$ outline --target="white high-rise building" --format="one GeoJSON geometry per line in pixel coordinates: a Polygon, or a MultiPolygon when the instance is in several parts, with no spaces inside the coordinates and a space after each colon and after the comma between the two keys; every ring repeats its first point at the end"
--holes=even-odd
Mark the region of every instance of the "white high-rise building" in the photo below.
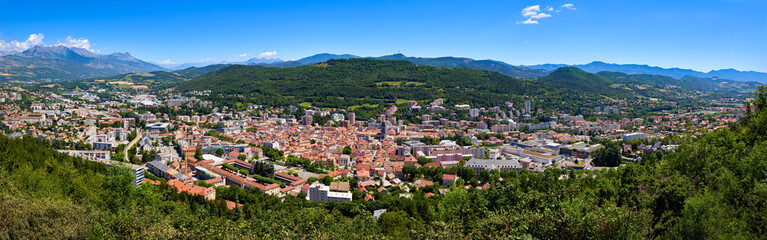
{"type": "Polygon", "coordinates": [[[475,108],[474,109],[470,109],[469,112],[469,117],[475,117],[479,116],[479,109],[475,108]]]}
{"type": "Polygon", "coordinates": [[[530,108],[531,108],[531,104],[529,100],[525,101],[525,113],[529,113],[527,114],[531,113],[530,108]]]}

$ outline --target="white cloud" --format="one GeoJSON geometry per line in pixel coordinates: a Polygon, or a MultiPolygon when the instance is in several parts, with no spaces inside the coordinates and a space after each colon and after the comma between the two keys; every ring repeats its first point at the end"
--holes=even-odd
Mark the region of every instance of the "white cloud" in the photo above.
{"type": "MultiPolygon", "coordinates": [[[[524,21],[518,21],[517,24],[538,24],[538,19],[550,18],[553,15],[546,13],[542,12],[540,5],[532,5],[522,9],[521,14],[524,18],[528,19],[524,21]]],[[[558,13],[564,9],[572,10],[576,10],[573,4],[568,3],[561,6],[561,9],[556,10],[550,6],[546,6],[543,11],[554,12],[558,13]]]]}
{"type": "Polygon", "coordinates": [[[245,57],[251,55],[248,53],[244,53],[240,54],[236,55],[236,56],[241,57],[245,57]]]}
{"type": "Polygon", "coordinates": [[[544,13],[538,13],[538,14],[530,16],[530,18],[535,19],[539,19],[551,17],[552,15],[544,13]]]}
{"type": "Polygon", "coordinates": [[[533,20],[530,18],[524,21],[517,22],[517,24],[538,24],[538,21],[534,20],[533,20]]]}
{"type": "Polygon", "coordinates": [[[84,38],[77,39],[70,36],[68,36],[63,42],[59,41],[58,45],[67,47],[71,47],[82,48],[91,51],[94,51],[89,48],[91,47],[90,43],[88,39],[84,38]]]}
{"type": "Polygon", "coordinates": [[[272,51],[270,52],[266,52],[259,54],[259,57],[271,57],[277,55],[277,52],[276,51],[272,51]]]}
{"type": "Polygon", "coordinates": [[[517,24],[538,24],[538,21],[532,19],[539,19],[548,18],[552,16],[552,15],[541,12],[541,10],[540,5],[532,5],[534,6],[529,6],[525,8],[521,11],[522,16],[529,18],[526,20],[517,22],[517,24]]]}
{"type": "Polygon", "coordinates": [[[532,5],[534,6],[529,6],[523,9],[521,13],[522,13],[523,16],[528,17],[535,15],[537,15],[540,10],[540,5],[532,5]]]}
{"type": "Polygon", "coordinates": [[[161,64],[168,65],[173,65],[177,64],[169,59],[166,60],[162,62],[161,63],[161,64]]]}
{"type": "Polygon", "coordinates": [[[41,32],[37,34],[30,34],[27,40],[23,41],[19,41],[15,40],[8,42],[4,40],[0,40],[0,51],[21,52],[26,50],[34,46],[38,45],[42,45],[44,36],[41,32]]]}

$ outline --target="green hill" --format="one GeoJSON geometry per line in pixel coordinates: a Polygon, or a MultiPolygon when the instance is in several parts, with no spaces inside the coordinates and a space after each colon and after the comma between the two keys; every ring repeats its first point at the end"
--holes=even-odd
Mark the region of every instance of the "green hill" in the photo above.
{"type": "Polygon", "coordinates": [[[609,87],[615,82],[608,78],[598,75],[586,72],[578,68],[572,67],[561,67],[551,73],[547,76],[538,79],[541,81],[583,91],[610,95],[623,94],[627,92],[609,87]]]}
{"type": "Polygon", "coordinates": [[[408,61],[420,65],[424,65],[436,67],[453,68],[467,68],[479,70],[495,71],[510,76],[520,78],[533,78],[547,75],[549,71],[537,69],[530,69],[511,65],[500,61],[488,60],[475,60],[470,58],[450,57],[425,58],[421,57],[408,57],[402,54],[395,54],[373,58],[375,59],[390,60],[399,60],[408,61]]]}
{"type": "MultiPolygon", "coordinates": [[[[500,61],[490,60],[475,60],[470,58],[452,57],[438,57],[434,58],[420,57],[409,57],[402,54],[394,54],[377,57],[368,57],[369,59],[388,60],[398,60],[411,62],[418,65],[423,65],[444,68],[466,68],[480,70],[495,71],[512,77],[528,79],[547,75],[549,71],[538,69],[530,69],[511,65],[500,61]]],[[[289,61],[269,63],[245,64],[248,65],[256,65],[270,67],[293,67],[305,65],[311,65],[327,61],[331,59],[341,59],[362,58],[358,56],[347,54],[337,54],[321,53],[293,61],[289,61]]]]}
{"type": "Polygon", "coordinates": [[[236,65],[203,75],[179,86],[177,91],[202,90],[211,90],[216,102],[226,106],[244,105],[249,103],[279,106],[308,102],[320,107],[337,107],[344,108],[366,104],[376,104],[393,103],[398,99],[431,100],[444,97],[446,104],[470,104],[483,107],[501,106],[506,101],[521,101],[526,97],[539,97],[543,99],[558,102],[565,99],[589,99],[592,95],[588,93],[567,91],[546,83],[517,79],[495,72],[458,68],[451,69],[423,66],[404,61],[381,60],[356,58],[347,60],[335,59],[313,65],[309,65],[290,68],[276,68],[236,65]]]}

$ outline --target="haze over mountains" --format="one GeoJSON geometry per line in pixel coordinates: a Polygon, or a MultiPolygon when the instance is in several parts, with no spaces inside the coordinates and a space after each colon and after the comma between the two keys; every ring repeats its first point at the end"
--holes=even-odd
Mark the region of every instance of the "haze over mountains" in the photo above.
{"type": "MultiPolygon", "coordinates": [[[[48,81],[61,80],[74,80],[112,76],[122,74],[185,69],[191,67],[201,67],[217,64],[232,64],[255,65],[270,67],[293,67],[314,64],[332,59],[363,58],[355,55],[322,53],[295,60],[284,60],[277,58],[253,58],[241,62],[211,61],[194,63],[174,64],[151,63],[137,59],[127,53],[98,54],[81,48],[58,46],[36,46],[19,53],[3,52],[0,56],[0,80],[48,81]]],[[[609,72],[618,72],[628,74],[641,74],[666,76],[679,80],[687,76],[697,78],[715,78],[739,81],[755,81],[767,84],[767,73],[729,69],[714,70],[706,73],[688,69],[656,67],[636,64],[615,64],[596,61],[591,63],[578,65],[556,64],[547,64],[515,66],[501,61],[491,60],[477,60],[459,57],[412,57],[401,54],[394,54],[377,57],[365,57],[370,59],[407,61],[419,65],[449,68],[466,68],[498,72],[513,77],[529,79],[547,76],[553,71],[562,67],[576,67],[590,73],[609,72]]]]}
{"type": "Polygon", "coordinates": [[[99,54],[80,48],[60,46],[42,46],[38,45],[19,53],[13,53],[0,57],[0,79],[13,80],[29,80],[36,81],[59,80],[73,80],[114,75],[132,72],[147,72],[164,70],[164,68],[135,58],[128,53],[114,53],[106,55],[99,54]]]}
{"type": "Polygon", "coordinates": [[[540,69],[548,71],[552,71],[562,67],[576,67],[588,72],[595,73],[606,71],[613,72],[620,72],[628,74],[647,74],[669,76],[677,79],[681,79],[688,76],[703,78],[719,78],[740,81],[755,81],[767,83],[767,73],[751,71],[740,71],[733,69],[723,69],[711,71],[706,73],[689,69],[673,68],[664,68],[645,65],[633,64],[615,64],[596,61],[590,63],[577,65],[557,64],[525,65],[520,67],[533,69],[540,69]]]}

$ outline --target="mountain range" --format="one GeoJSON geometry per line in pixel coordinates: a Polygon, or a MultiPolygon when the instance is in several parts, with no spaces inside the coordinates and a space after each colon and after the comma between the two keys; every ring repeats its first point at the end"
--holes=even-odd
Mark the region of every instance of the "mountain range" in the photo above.
{"type": "MultiPolygon", "coordinates": [[[[751,71],[740,71],[733,69],[723,69],[711,71],[706,73],[689,69],[673,68],[664,68],[646,65],[634,64],[618,64],[596,61],[586,64],[574,65],[558,64],[525,65],[515,66],[498,60],[475,60],[470,58],[454,57],[438,57],[434,58],[420,57],[411,57],[399,54],[366,58],[385,60],[401,60],[410,62],[420,65],[448,68],[467,68],[499,72],[509,76],[528,79],[546,76],[553,71],[561,67],[575,67],[591,73],[608,72],[619,72],[629,74],[642,74],[668,76],[677,79],[682,79],[686,76],[698,78],[708,78],[723,79],[746,82],[753,81],[767,83],[767,73],[751,71]]],[[[292,61],[277,61],[265,62],[255,58],[238,64],[251,65],[257,65],[271,67],[293,67],[314,64],[332,59],[363,58],[355,55],[322,53],[292,61]]]]}
{"type": "Polygon", "coordinates": [[[350,58],[346,59],[330,59],[319,64],[285,68],[237,65],[230,65],[180,83],[175,90],[181,92],[196,90],[211,90],[211,100],[226,106],[249,103],[259,103],[272,106],[308,103],[318,107],[337,108],[357,108],[374,105],[381,107],[403,99],[423,100],[441,98],[450,99],[452,104],[470,104],[480,106],[496,106],[510,99],[539,98],[546,101],[563,102],[563,108],[579,109],[583,106],[576,102],[607,98],[629,98],[675,100],[705,97],[740,97],[751,93],[760,86],[756,81],[740,82],[727,80],[686,76],[681,79],[658,75],[628,74],[617,72],[590,73],[575,67],[561,67],[544,76],[533,79],[518,79],[498,72],[461,68],[433,67],[400,60],[387,60],[368,58],[350,58]]]}
{"type": "Polygon", "coordinates": [[[575,67],[560,67],[553,71],[549,75],[536,79],[540,81],[562,86],[570,89],[616,97],[624,97],[632,95],[661,98],[671,97],[680,98],[713,94],[732,97],[752,92],[761,84],[754,81],[743,82],[727,80],[716,78],[702,78],[690,76],[685,76],[680,79],[676,79],[668,76],[645,74],[628,74],[620,72],[614,72],[604,71],[596,73],[590,73],[575,67]]]}
{"type": "Polygon", "coordinates": [[[644,74],[668,76],[677,79],[681,79],[687,76],[702,78],[718,78],[739,81],[755,81],[763,83],[767,83],[767,73],[751,71],[740,71],[733,69],[727,69],[715,70],[707,72],[702,72],[689,69],[673,68],[664,68],[652,66],[635,64],[621,64],[607,63],[599,61],[595,61],[590,63],[577,65],[557,64],[525,65],[520,66],[531,69],[539,69],[548,71],[552,71],[561,67],[575,67],[591,73],[596,73],[605,71],[612,72],[620,72],[628,74],[644,74]]]}
{"type": "Polygon", "coordinates": [[[154,64],[137,59],[128,53],[114,53],[105,55],[99,54],[80,48],[60,46],[35,46],[22,52],[10,54],[0,57],[0,80],[25,80],[42,81],[65,80],[73,80],[108,76],[127,73],[139,73],[166,70],[154,64]]]}
{"type": "MultiPolygon", "coordinates": [[[[322,53],[295,60],[284,60],[276,58],[253,58],[240,62],[204,62],[167,65],[155,64],[137,59],[127,53],[98,54],[81,48],[58,46],[35,46],[23,52],[15,53],[3,52],[0,56],[0,81],[5,80],[47,81],[88,79],[132,73],[144,73],[158,71],[166,71],[167,69],[180,70],[192,67],[202,67],[210,65],[225,64],[259,65],[259,66],[284,68],[315,64],[333,59],[364,58],[356,55],[322,53]]],[[[407,61],[419,65],[447,68],[466,68],[498,72],[508,76],[526,79],[533,79],[547,76],[553,71],[562,67],[575,67],[590,73],[609,72],[619,72],[627,74],[639,74],[667,76],[679,80],[686,77],[716,79],[724,79],[744,82],[751,81],[767,83],[767,73],[729,69],[716,70],[705,73],[689,69],[673,68],[665,68],[635,64],[616,64],[597,61],[586,64],[575,65],[559,64],[548,64],[515,66],[501,61],[491,60],[478,60],[460,57],[412,57],[401,54],[394,54],[377,57],[365,57],[370,59],[407,61]]]]}

